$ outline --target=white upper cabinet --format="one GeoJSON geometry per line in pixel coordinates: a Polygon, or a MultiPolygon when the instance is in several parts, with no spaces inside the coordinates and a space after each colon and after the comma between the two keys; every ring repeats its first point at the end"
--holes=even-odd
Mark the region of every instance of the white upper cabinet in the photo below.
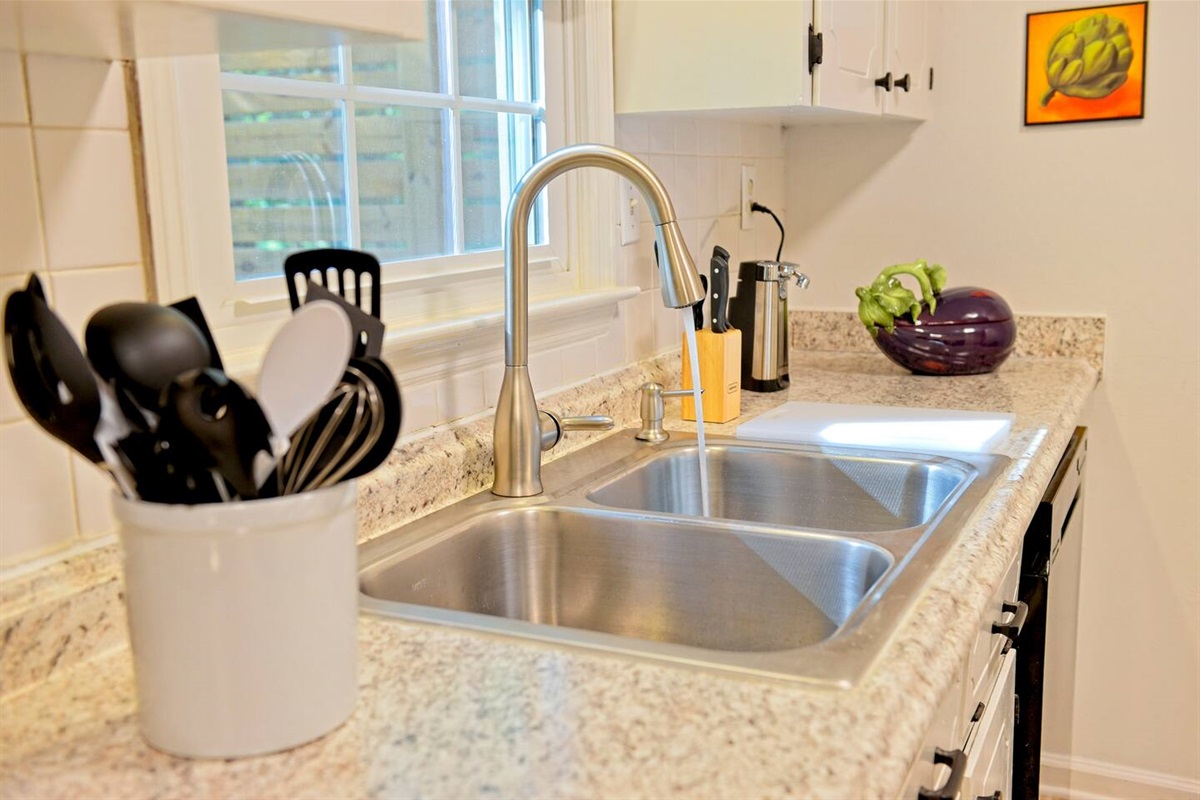
{"type": "Polygon", "coordinates": [[[823,59],[813,72],[814,106],[870,114],[902,117],[921,120],[929,118],[931,111],[932,36],[934,4],[926,0],[815,0],[815,23],[823,38],[823,59]]]}
{"type": "Polygon", "coordinates": [[[932,116],[931,94],[934,77],[932,59],[932,34],[937,4],[923,0],[886,0],[886,48],[884,68],[892,74],[892,91],[885,93],[883,113],[916,119],[928,119],[932,116]]]}
{"type": "Polygon", "coordinates": [[[885,9],[883,0],[816,0],[814,23],[822,38],[823,52],[821,63],[815,67],[813,83],[814,106],[877,115],[883,111],[885,91],[879,83],[885,79],[885,9]]]}
{"type": "Polygon", "coordinates": [[[758,0],[613,0],[615,102],[617,113],[650,112],[773,109],[800,107],[810,105],[811,83],[808,61],[807,39],[812,10],[812,2],[781,2],[758,0]]]}
{"type": "Polygon", "coordinates": [[[832,111],[847,119],[861,115],[927,119],[930,114],[930,81],[934,35],[932,0],[613,0],[616,112],[621,113],[684,111],[734,111],[761,116],[763,112],[798,123],[806,117],[828,119],[832,111]]]}
{"type": "Polygon", "coordinates": [[[425,4],[419,0],[222,0],[3,0],[0,4],[0,49],[24,52],[111,59],[130,59],[163,56],[195,55],[250,50],[317,47],[348,43],[365,43],[426,38],[425,4]]]}

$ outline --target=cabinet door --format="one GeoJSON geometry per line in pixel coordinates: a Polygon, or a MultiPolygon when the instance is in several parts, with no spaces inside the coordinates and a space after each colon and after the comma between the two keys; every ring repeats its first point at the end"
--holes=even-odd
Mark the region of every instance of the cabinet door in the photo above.
{"type": "Polygon", "coordinates": [[[886,0],[885,70],[891,73],[894,82],[892,90],[885,95],[883,113],[915,119],[928,119],[931,115],[931,85],[932,81],[931,32],[936,4],[923,0],[886,0]]]}
{"type": "Polygon", "coordinates": [[[885,7],[884,0],[816,0],[814,10],[816,28],[823,36],[823,61],[814,71],[813,104],[821,107],[867,113],[881,113],[886,91],[875,86],[875,81],[884,75],[884,37],[885,7]]]}

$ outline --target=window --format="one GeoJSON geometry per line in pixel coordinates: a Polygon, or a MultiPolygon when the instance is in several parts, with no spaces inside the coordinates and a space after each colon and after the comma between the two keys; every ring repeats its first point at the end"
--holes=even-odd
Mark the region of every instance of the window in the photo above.
{"type": "MultiPolygon", "coordinates": [[[[426,2],[426,41],[228,54],[220,59],[235,279],[241,281],[281,275],[283,258],[291,252],[318,247],[346,247],[373,252],[382,263],[424,261],[410,267],[424,272],[452,270],[463,262],[452,257],[501,249],[505,204],[515,182],[546,151],[542,3],[468,0],[426,2]]],[[[536,246],[548,243],[544,200],[535,215],[531,240],[536,246]]]]}
{"type": "MultiPolygon", "coordinates": [[[[610,5],[598,0],[426,0],[427,35],[424,41],[143,60],[137,64],[156,295],[165,302],[194,294],[200,299],[227,364],[238,374],[253,374],[268,340],[289,312],[285,282],[274,276],[291,250],[330,245],[368,250],[383,261],[383,310],[389,332],[385,353],[402,379],[423,380],[496,361],[503,324],[503,225],[510,189],[533,159],[574,141],[613,141],[610,5]]],[[[534,351],[540,337],[577,337],[606,330],[619,303],[637,290],[615,286],[616,179],[593,169],[551,182],[532,220],[529,284],[534,351]]]]}

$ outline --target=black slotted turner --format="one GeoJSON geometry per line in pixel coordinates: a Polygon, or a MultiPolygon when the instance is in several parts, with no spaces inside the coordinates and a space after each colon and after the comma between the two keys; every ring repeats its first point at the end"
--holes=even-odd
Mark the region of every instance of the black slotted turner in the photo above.
{"type": "Polygon", "coordinates": [[[346,249],[326,248],[294,253],[285,260],[284,269],[292,311],[298,309],[301,303],[298,284],[309,280],[340,296],[375,317],[380,319],[381,307],[380,264],[374,256],[364,252],[346,249]],[[364,306],[364,276],[370,278],[369,293],[369,306],[364,306]]]}

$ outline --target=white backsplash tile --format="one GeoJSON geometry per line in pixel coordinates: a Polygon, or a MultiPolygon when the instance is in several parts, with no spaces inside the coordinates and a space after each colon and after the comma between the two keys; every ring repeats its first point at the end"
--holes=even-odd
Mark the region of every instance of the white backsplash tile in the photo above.
{"type": "Polygon", "coordinates": [[[145,301],[146,295],[142,266],[136,266],[93,268],[50,273],[49,282],[53,288],[54,308],[82,345],[85,323],[95,311],[108,304],[124,301],[145,301]]]}
{"type": "Polygon", "coordinates": [[[71,455],[71,463],[80,536],[85,539],[92,539],[114,533],[116,529],[116,522],[112,512],[112,498],[115,490],[113,481],[94,464],[77,455],[71,455]]]}
{"type": "MultiPolygon", "coordinates": [[[[609,331],[595,340],[596,354],[596,373],[603,373],[623,366],[634,359],[627,353],[626,344],[627,339],[623,312],[619,311],[617,317],[610,326],[609,331]]],[[[632,301],[627,301],[621,305],[627,309],[632,301]]]]}
{"type": "Polygon", "coordinates": [[[26,62],[33,125],[39,126],[85,128],[126,129],[128,125],[124,72],[121,63],[97,59],[31,54],[26,62]]]}
{"type": "Polygon", "coordinates": [[[719,170],[720,160],[714,157],[701,157],[696,159],[696,184],[697,206],[696,210],[699,217],[716,217],[720,212],[719,170]]]}
{"type": "Polygon", "coordinates": [[[653,305],[654,352],[658,353],[680,347],[683,334],[683,319],[685,313],[688,319],[692,319],[692,313],[690,309],[684,310],[669,308],[664,305],[659,298],[653,305]]]}
{"type": "Polygon", "coordinates": [[[138,263],[140,259],[139,220],[135,198],[130,140],[127,132],[113,131],[40,129],[35,131],[38,175],[45,221],[47,260],[50,269],[138,263]]]}
{"type": "Polygon", "coordinates": [[[563,366],[561,349],[557,348],[530,353],[528,368],[530,379],[536,395],[541,396],[558,389],[563,385],[563,366]]]}
{"type": "MultiPolygon", "coordinates": [[[[25,413],[16,396],[12,387],[10,376],[7,368],[0,367],[0,372],[4,373],[0,380],[0,423],[15,421],[24,418],[25,413]]],[[[0,299],[5,298],[12,291],[23,287],[25,283],[24,276],[0,276],[0,299]]]]}
{"type": "Polygon", "coordinates": [[[0,275],[20,275],[44,268],[43,247],[38,210],[33,149],[30,129],[25,127],[0,128],[0,174],[4,188],[0,193],[0,275]]]}
{"type": "Polygon", "coordinates": [[[720,143],[720,155],[727,157],[738,157],[742,155],[740,132],[740,124],[735,122],[724,121],[711,123],[719,127],[720,143]]]}
{"type": "Polygon", "coordinates": [[[562,372],[562,379],[563,385],[570,385],[584,380],[597,374],[597,342],[593,339],[566,345],[561,348],[562,372]]]}
{"type": "Polygon", "coordinates": [[[70,544],[76,539],[76,527],[66,446],[51,437],[31,422],[22,421],[0,425],[0,507],[3,511],[0,533],[0,566],[7,566],[47,554],[70,544]]]}
{"type": "Polygon", "coordinates": [[[713,120],[701,120],[697,126],[697,154],[705,156],[719,156],[721,152],[721,132],[720,123],[713,120]]]}
{"type": "Polygon", "coordinates": [[[741,168],[744,160],[736,157],[725,157],[720,159],[718,167],[718,185],[720,214],[740,214],[741,182],[741,168]]]}
{"type": "Polygon", "coordinates": [[[28,114],[21,57],[17,52],[3,51],[0,55],[0,123],[9,124],[28,124],[28,114]]]}
{"type": "Polygon", "coordinates": [[[660,293],[656,291],[644,291],[622,304],[621,314],[624,325],[628,360],[633,361],[640,360],[653,354],[655,339],[653,321],[653,309],[655,304],[661,304],[660,293]]]}
{"type": "Polygon", "coordinates": [[[406,385],[401,388],[403,405],[401,436],[407,435],[421,429],[429,427],[440,422],[440,413],[437,400],[437,382],[429,382],[413,386],[406,385]]]}
{"type": "Polygon", "coordinates": [[[647,152],[658,154],[675,153],[675,136],[674,123],[670,118],[662,117],[647,117],[647,123],[648,143],[647,152]]]}
{"type": "Polygon", "coordinates": [[[697,199],[698,171],[697,158],[689,155],[675,157],[675,168],[674,183],[667,185],[679,220],[694,219],[697,215],[697,199]]]}
{"type": "Polygon", "coordinates": [[[696,120],[690,119],[676,119],[675,124],[675,146],[674,150],[675,154],[692,155],[698,153],[698,133],[696,120]]]}
{"type": "Polygon", "coordinates": [[[438,385],[438,405],[443,421],[452,421],[484,411],[488,404],[484,396],[484,379],[482,370],[474,370],[453,375],[438,385]]]}
{"type": "Polygon", "coordinates": [[[617,118],[616,137],[617,146],[634,153],[646,153],[649,148],[649,134],[646,119],[638,115],[624,115],[617,118]]]}

